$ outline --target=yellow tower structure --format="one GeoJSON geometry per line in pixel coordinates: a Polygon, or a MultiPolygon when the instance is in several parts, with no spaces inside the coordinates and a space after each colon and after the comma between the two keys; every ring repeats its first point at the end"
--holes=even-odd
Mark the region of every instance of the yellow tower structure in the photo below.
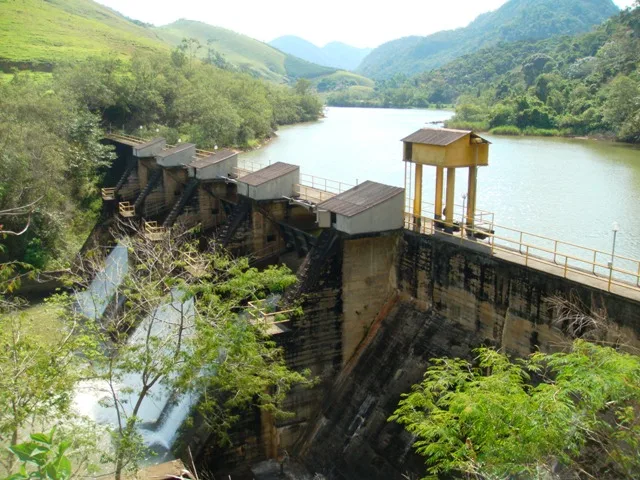
{"type": "MultiPolygon", "coordinates": [[[[473,228],[475,219],[477,175],[478,167],[488,166],[488,160],[489,142],[471,131],[461,130],[430,128],[423,128],[403,139],[404,147],[403,161],[415,164],[415,177],[413,205],[413,215],[418,225],[422,213],[422,181],[423,165],[436,167],[435,205],[434,218],[437,222],[443,223],[446,228],[453,228],[454,224],[455,198],[455,172],[457,168],[468,168],[468,200],[465,214],[467,227],[473,228]],[[443,199],[445,168],[446,170],[446,203],[443,211],[443,199]],[[444,221],[442,221],[444,211],[444,221]]],[[[405,191],[410,191],[411,185],[405,185],[405,191]]]]}

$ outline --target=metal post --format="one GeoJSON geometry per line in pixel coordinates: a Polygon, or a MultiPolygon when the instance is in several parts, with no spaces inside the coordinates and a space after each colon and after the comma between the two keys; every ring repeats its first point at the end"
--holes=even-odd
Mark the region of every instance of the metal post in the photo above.
{"type": "Polygon", "coordinates": [[[464,236],[465,226],[465,217],[466,207],[467,195],[465,192],[462,196],[463,200],[462,208],[461,227],[461,238],[465,237],[464,236]]]}
{"type": "Polygon", "coordinates": [[[520,234],[519,245],[519,251],[522,255],[522,245],[523,237],[523,233],[521,230],[520,234]]]}
{"type": "Polygon", "coordinates": [[[554,264],[558,262],[556,262],[557,252],[558,240],[555,240],[554,249],[554,264]]]}
{"type": "Polygon", "coordinates": [[[613,233],[613,240],[612,247],[611,260],[609,263],[609,271],[610,269],[608,284],[608,291],[612,290],[611,289],[613,270],[615,254],[615,250],[617,234],[619,227],[617,222],[614,222],[612,227],[613,233]]]}

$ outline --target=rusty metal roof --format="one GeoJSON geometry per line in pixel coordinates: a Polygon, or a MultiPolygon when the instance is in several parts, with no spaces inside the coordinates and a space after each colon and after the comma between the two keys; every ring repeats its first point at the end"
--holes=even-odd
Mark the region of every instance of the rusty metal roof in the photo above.
{"type": "Polygon", "coordinates": [[[189,149],[194,149],[194,155],[195,153],[195,149],[196,145],[191,143],[182,143],[173,147],[163,150],[156,155],[158,157],[165,158],[179,152],[189,149]]]}
{"type": "Polygon", "coordinates": [[[318,209],[325,210],[348,217],[354,216],[402,193],[405,189],[391,186],[371,181],[366,181],[361,184],[326,201],[318,205],[318,209]]]}
{"type": "Polygon", "coordinates": [[[470,130],[459,130],[440,128],[423,128],[402,139],[403,142],[440,146],[447,146],[456,141],[470,134],[472,138],[480,138],[485,143],[490,143],[470,130]]]}
{"type": "Polygon", "coordinates": [[[299,169],[299,166],[285,163],[283,162],[277,162],[262,169],[256,171],[240,178],[238,181],[253,186],[257,186],[285,175],[299,169]]]}
{"type": "Polygon", "coordinates": [[[237,154],[233,150],[225,149],[203,158],[199,158],[191,163],[190,166],[196,169],[201,169],[213,165],[229,158],[237,154]]]}

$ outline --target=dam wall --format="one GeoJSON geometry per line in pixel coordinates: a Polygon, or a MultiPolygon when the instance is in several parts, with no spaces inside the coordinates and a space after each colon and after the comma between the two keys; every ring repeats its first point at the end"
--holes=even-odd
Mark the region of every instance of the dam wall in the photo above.
{"type": "Polygon", "coordinates": [[[492,345],[515,356],[525,356],[537,350],[552,352],[565,348],[571,340],[554,323],[554,310],[547,299],[555,295],[579,299],[586,308],[603,311],[616,326],[609,340],[640,346],[640,304],[633,300],[598,290],[570,280],[510,262],[430,236],[405,231],[398,243],[396,270],[398,299],[388,314],[379,318],[336,380],[329,394],[324,397],[318,414],[296,445],[296,455],[303,459],[310,471],[321,473],[330,479],[393,479],[420,478],[425,472],[425,464],[411,449],[413,438],[401,426],[386,421],[396,408],[401,394],[409,391],[412,385],[420,382],[432,357],[471,357],[473,348],[492,345]]]}

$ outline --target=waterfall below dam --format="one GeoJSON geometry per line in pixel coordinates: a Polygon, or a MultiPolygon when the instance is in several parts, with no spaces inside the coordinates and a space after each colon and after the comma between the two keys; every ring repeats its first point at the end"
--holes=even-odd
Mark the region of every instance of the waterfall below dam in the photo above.
{"type": "MultiPolygon", "coordinates": [[[[167,460],[172,456],[170,451],[180,427],[186,419],[197,398],[194,393],[180,394],[159,382],[152,387],[151,391],[143,401],[138,412],[139,423],[138,430],[145,444],[155,455],[147,462],[158,463],[167,460]]],[[[100,321],[113,301],[117,290],[124,280],[128,270],[128,254],[126,246],[118,244],[106,258],[104,268],[96,274],[93,280],[86,290],[77,294],[76,301],[78,310],[89,319],[100,321]]],[[[195,307],[193,298],[183,299],[180,290],[173,290],[171,294],[171,301],[156,308],[142,320],[127,340],[130,345],[143,345],[148,335],[158,338],[176,338],[175,331],[181,323],[183,330],[183,338],[194,334],[195,307]]],[[[111,389],[108,380],[91,380],[79,383],[74,394],[74,405],[77,412],[106,427],[116,427],[118,423],[118,413],[114,407],[111,389]]],[[[113,386],[121,404],[121,413],[130,416],[142,385],[141,373],[125,373],[119,376],[119,383],[113,386]]],[[[161,348],[171,349],[173,345],[168,341],[161,348]]]]}

